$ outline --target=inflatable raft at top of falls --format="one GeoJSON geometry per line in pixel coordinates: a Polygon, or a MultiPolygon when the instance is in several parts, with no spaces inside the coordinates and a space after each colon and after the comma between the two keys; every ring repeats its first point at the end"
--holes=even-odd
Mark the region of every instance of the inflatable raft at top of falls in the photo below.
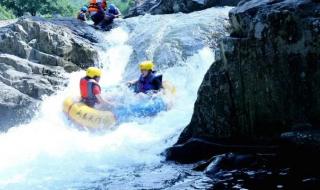
{"type": "Polygon", "coordinates": [[[63,105],[63,111],[71,121],[72,121],[77,125],[85,129],[92,130],[100,130],[111,129],[118,124],[125,122],[132,121],[132,119],[140,117],[147,117],[154,116],[158,113],[170,109],[172,102],[172,98],[175,96],[176,90],[174,86],[167,82],[163,82],[164,89],[160,92],[154,96],[145,95],[137,97],[138,101],[129,104],[117,106],[104,110],[102,110],[90,107],[80,101],[80,98],[68,97],[64,100],[63,105]]]}

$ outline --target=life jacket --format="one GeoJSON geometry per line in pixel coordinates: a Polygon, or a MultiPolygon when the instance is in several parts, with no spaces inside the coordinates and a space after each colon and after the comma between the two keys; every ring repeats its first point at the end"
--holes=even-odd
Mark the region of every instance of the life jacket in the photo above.
{"type": "Polygon", "coordinates": [[[110,9],[110,7],[107,11],[108,14],[117,15],[119,14],[119,12],[118,8],[110,9]]]}
{"type": "Polygon", "coordinates": [[[93,92],[93,88],[96,86],[98,86],[101,91],[101,88],[99,84],[93,79],[86,77],[85,77],[80,80],[80,90],[82,101],[83,102],[89,106],[92,107],[98,102],[98,100],[94,94],[93,92]]]}
{"type": "Polygon", "coordinates": [[[151,72],[148,76],[144,77],[141,75],[138,81],[136,92],[138,93],[141,92],[146,93],[151,90],[160,90],[158,89],[162,88],[162,75],[160,75],[156,76],[154,72],[151,72]]]}
{"type": "Polygon", "coordinates": [[[99,5],[99,3],[101,3],[101,7],[104,11],[106,9],[107,5],[107,4],[106,0],[90,0],[89,6],[88,9],[89,12],[98,12],[100,8],[99,5]]]}
{"type": "Polygon", "coordinates": [[[86,16],[85,13],[81,12],[79,12],[77,18],[78,19],[84,21],[86,20],[86,16]]]}

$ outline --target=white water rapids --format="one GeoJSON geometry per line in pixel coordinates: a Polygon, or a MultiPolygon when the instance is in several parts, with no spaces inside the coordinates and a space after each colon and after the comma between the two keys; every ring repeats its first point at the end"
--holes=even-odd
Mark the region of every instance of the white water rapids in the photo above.
{"type": "MultiPolygon", "coordinates": [[[[62,112],[62,102],[67,95],[79,96],[79,79],[84,75],[84,71],[70,74],[68,87],[49,97],[45,97],[37,114],[30,123],[12,128],[7,132],[0,134],[0,189],[7,190],[36,190],[48,189],[52,190],[73,189],[135,189],[168,188],[172,185],[167,181],[180,177],[179,167],[164,163],[164,158],[161,154],[164,150],[176,142],[179,134],[190,121],[192,115],[194,103],[197,96],[197,90],[207,70],[214,60],[214,51],[208,47],[203,47],[185,60],[184,64],[170,67],[161,71],[165,80],[172,82],[177,87],[177,92],[172,110],[160,112],[156,117],[140,118],[135,121],[119,125],[116,130],[100,134],[93,134],[75,129],[62,112]]],[[[100,82],[104,90],[113,85],[118,85],[123,82],[122,77],[134,48],[127,44],[130,34],[120,26],[103,36],[109,45],[99,52],[104,73],[100,82]]],[[[222,11],[226,15],[229,8],[222,11]]],[[[131,76],[135,79],[139,76],[131,76]]]]}

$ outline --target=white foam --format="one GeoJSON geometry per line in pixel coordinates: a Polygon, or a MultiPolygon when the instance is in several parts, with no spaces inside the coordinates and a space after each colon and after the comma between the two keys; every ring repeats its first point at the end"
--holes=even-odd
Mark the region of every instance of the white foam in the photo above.
{"type": "MultiPolygon", "coordinates": [[[[113,168],[120,168],[124,173],[138,165],[158,164],[163,158],[159,155],[164,149],[174,143],[182,129],[188,124],[192,115],[193,108],[199,86],[205,73],[214,60],[213,51],[207,47],[187,59],[186,64],[166,69],[163,73],[163,77],[176,85],[177,89],[177,94],[173,108],[166,112],[162,112],[153,118],[138,119],[129,123],[123,123],[114,131],[96,135],[75,129],[62,113],[62,103],[64,98],[69,95],[79,95],[79,79],[84,75],[84,71],[77,72],[70,75],[68,88],[44,99],[39,112],[35,118],[28,124],[12,128],[6,133],[0,134],[0,189],[78,189],[72,186],[97,180],[102,176],[109,175],[105,172],[113,168]]],[[[104,68],[104,74],[100,83],[105,87],[119,83],[133,49],[127,45],[128,35],[125,31],[119,28],[106,35],[107,49],[103,44],[100,54],[101,62],[104,68]]]]}

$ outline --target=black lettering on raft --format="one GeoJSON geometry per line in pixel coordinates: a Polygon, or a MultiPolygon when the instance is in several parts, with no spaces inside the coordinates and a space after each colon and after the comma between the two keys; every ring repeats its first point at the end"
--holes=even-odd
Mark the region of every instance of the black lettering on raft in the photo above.
{"type": "Polygon", "coordinates": [[[81,112],[81,111],[80,109],[77,113],[76,111],[76,116],[83,120],[87,120],[94,123],[98,124],[103,123],[109,123],[109,120],[107,118],[99,117],[100,116],[95,117],[95,116],[90,114],[81,112]]]}
{"type": "Polygon", "coordinates": [[[95,118],[94,122],[97,123],[101,123],[101,119],[102,118],[98,117],[96,118],[95,118]]]}
{"type": "Polygon", "coordinates": [[[81,117],[82,117],[82,114],[80,109],[76,114],[76,116],[81,117]]]}

